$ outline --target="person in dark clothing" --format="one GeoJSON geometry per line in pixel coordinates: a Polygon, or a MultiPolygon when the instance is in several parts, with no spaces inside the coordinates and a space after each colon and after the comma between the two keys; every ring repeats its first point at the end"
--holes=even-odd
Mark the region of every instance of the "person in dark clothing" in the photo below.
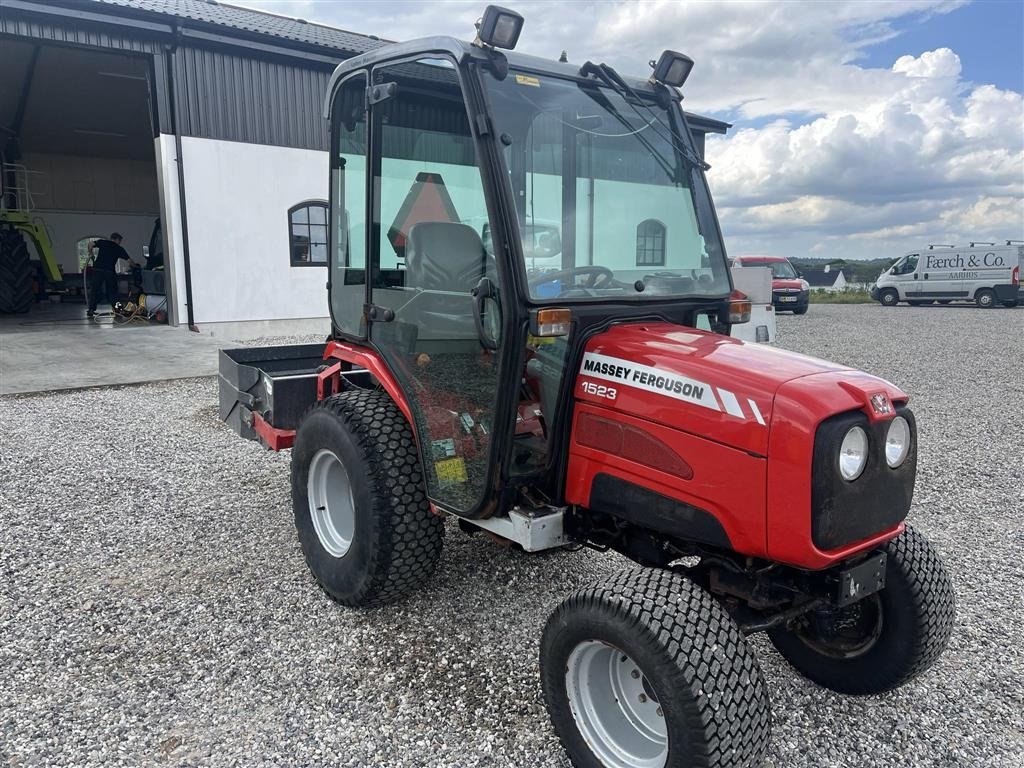
{"type": "Polygon", "coordinates": [[[89,284],[89,300],[87,316],[92,317],[95,313],[101,291],[105,293],[107,299],[113,310],[117,297],[117,286],[116,265],[119,260],[127,260],[132,266],[134,263],[122,245],[123,239],[121,235],[115,232],[107,239],[100,239],[93,242],[92,247],[94,255],[89,284]]]}

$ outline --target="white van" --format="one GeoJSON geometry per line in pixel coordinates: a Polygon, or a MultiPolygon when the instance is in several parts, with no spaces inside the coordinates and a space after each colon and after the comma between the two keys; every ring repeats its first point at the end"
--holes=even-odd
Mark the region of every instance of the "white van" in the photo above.
{"type": "Polygon", "coordinates": [[[990,308],[998,303],[1007,306],[1016,306],[1018,301],[1020,268],[1024,260],[1024,246],[1011,241],[1001,246],[971,243],[969,247],[943,246],[930,246],[925,250],[906,254],[880,275],[871,290],[871,296],[885,306],[894,306],[900,302],[919,305],[935,302],[946,304],[958,300],[974,301],[979,307],[990,308]]]}

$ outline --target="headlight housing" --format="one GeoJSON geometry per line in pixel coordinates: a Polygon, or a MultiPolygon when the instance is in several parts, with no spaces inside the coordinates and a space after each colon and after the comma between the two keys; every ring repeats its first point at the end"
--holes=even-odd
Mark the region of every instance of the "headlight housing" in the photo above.
{"type": "Polygon", "coordinates": [[[911,432],[909,424],[903,416],[896,416],[889,425],[886,436],[885,445],[885,456],[888,466],[894,469],[902,465],[910,452],[911,432]]]}
{"type": "Polygon", "coordinates": [[[839,454],[839,471],[845,481],[855,481],[862,473],[867,463],[868,453],[868,441],[867,434],[861,426],[853,426],[847,432],[841,444],[839,454]]]}

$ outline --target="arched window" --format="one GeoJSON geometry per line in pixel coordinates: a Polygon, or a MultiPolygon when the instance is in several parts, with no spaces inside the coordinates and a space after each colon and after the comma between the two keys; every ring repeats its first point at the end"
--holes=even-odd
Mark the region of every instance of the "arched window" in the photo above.
{"type": "Polygon", "coordinates": [[[303,201],[288,210],[289,226],[289,245],[291,266],[327,266],[327,218],[328,204],[323,201],[303,201]]]}
{"type": "Polygon", "coordinates": [[[640,223],[637,229],[636,252],[636,266],[664,266],[666,249],[666,227],[659,220],[649,219],[640,223]]]}

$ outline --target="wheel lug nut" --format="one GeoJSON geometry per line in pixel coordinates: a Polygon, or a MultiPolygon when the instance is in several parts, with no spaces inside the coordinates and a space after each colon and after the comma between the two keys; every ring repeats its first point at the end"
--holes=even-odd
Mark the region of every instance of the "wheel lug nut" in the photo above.
{"type": "Polygon", "coordinates": [[[639,670],[634,669],[631,673],[631,675],[634,679],[638,679],[640,676],[639,670]]]}
{"type": "Polygon", "coordinates": [[[642,704],[647,702],[647,696],[644,694],[642,692],[639,696],[639,700],[642,704]]]}

